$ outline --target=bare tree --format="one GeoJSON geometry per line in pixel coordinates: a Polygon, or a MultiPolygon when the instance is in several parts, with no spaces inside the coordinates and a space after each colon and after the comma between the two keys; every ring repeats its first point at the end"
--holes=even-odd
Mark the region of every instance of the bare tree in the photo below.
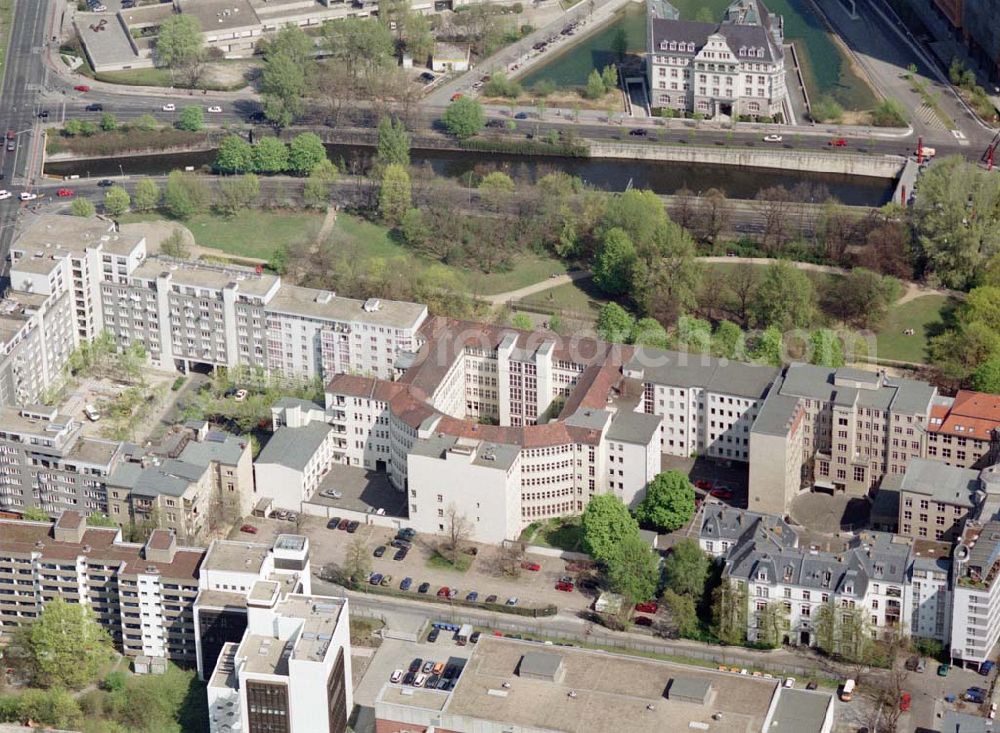
{"type": "Polygon", "coordinates": [[[471,522],[452,502],[445,511],[446,525],[445,523],[446,537],[443,549],[447,550],[448,556],[454,565],[457,561],[462,543],[466,541],[471,533],[471,522]]]}
{"type": "Polygon", "coordinates": [[[355,582],[362,582],[371,571],[371,550],[369,545],[361,536],[355,536],[348,545],[344,563],[344,575],[355,582]]]}
{"type": "Polygon", "coordinates": [[[669,208],[670,218],[685,229],[691,230],[696,220],[696,199],[694,194],[690,189],[682,188],[673,195],[669,208]]]}
{"type": "Polygon", "coordinates": [[[720,234],[728,225],[730,217],[730,207],[725,195],[721,190],[712,187],[703,196],[698,199],[695,211],[695,230],[699,238],[709,243],[714,244],[720,234]]]}
{"type": "Polygon", "coordinates": [[[734,314],[742,325],[746,326],[749,322],[749,307],[757,287],[758,280],[757,269],[748,263],[738,263],[728,278],[729,286],[735,300],[733,307],[734,314]]]}
{"type": "Polygon", "coordinates": [[[792,210],[792,202],[789,192],[781,186],[775,186],[760,190],[756,197],[756,208],[763,221],[762,244],[767,251],[771,253],[779,252],[789,240],[792,222],[790,221],[792,210]]]}
{"type": "Polygon", "coordinates": [[[518,577],[521,572],[521,563],[524,557],[524,551],[521,543],[508,541],[501,544],[496,557],[496,563],[499,574],[511,577],[518,577]]]}

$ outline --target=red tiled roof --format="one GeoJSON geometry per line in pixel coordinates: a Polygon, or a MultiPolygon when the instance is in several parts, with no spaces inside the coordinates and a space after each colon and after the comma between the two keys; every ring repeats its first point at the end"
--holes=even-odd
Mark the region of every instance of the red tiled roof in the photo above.
{"type": "Polygon", "coordinates": [[[929,432],[939,433],[972,438],[979,440],[989,440],[994,429],[1000,428],[1000,396],[966,390],[962,390],[955,396],[952,406],[938,405],[932,406],[928,428],[929,432]]]}

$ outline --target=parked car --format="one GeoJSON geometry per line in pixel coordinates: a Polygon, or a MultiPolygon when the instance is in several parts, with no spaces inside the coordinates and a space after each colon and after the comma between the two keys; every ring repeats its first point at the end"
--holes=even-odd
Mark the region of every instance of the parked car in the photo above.
{"type": "Polygon", "coordinates": [[[403,539],[396,538],[391,541],[390,546],[401,549],[406,549],[408,550],[411,546],[411,542],[407,540],[403,539]]]}
{"type": "Polygon", "coordinates": [[[412,685],[413,681],[415,678],[415,674],[412,672],[407,672],[404,676],[402,682],[405,685],[412,685]]]}
{"type": "Polygon", "coordinates": [[[796,681],[796,677],[786,677],[783,683],[783,687],[788,688],[793,688],[796,681]]]}
{"type": "Polygon", "coordinates": [[[523,112],[519,112],[514,115],[514,119],[519,120],[524,120],[528,118],[528,117],[527,113],[523,112]]]}
{"type": "Polygon", "coordinates": [[[347,530],[349,523],[350,525],[350,520],[346,519],[342,519],[339,523],[338,525],[338,529],[341,530],[347,530]]]}
{"type": "Polygon", "coordinates": [[[768,134],[763,139],[764,142],[773,143],[779,143],[783,141],[783,136],[776,134],[768,134]]]}
{"type": "Polygon", "coordinates": [[[521,568],[527,570],[536,572],[541,570],[540,564],[526,561],[521,563],[521,568]]]}
{"type": "Polygon", "coordinates": [[[425,674],[429,675],[434,667],[435,663],[433,660],[427,660],[424,664],[421,671],[425,674]]]}
{"type": "Polygon", "coordinates": [[[648,135],[648,131],[642,128],[637,128],[630,130],[629,135],[639,137],[644,137],[648,135]]]}
{"type": "Polygon", "coordinates": [[[517,605],[519,599],[516,597],[509,597],[506,602],[506,605],[509,606],[513,607],[517,605]]]}
{"type": "Polygon", "coordinates": [[[110,187],[114,185],[113,181],[109,179],[100,179],[97,184],[98,187],[110,187]]]}
{"type": "Polygon", "coordinates": [[[386,551],[386,547],[384,545],[380,545],[376,547],[373,553],[374,557],[379,558],[383,557],[386,551]]]}
{"type": "Polygon", "coordinates": [[[441,679],[438,675],[430,674],[427,679],[424,686],[428,689],[436,689],[441,679]]]}
{"type": "Polygon", "coordinates": [[[238,402],[245,401],[248,395],[248,391],[245,389],[238,389],[234,396],[234,400],[238,402]]]}
{"type": "Polygon", "coordinates": [[[258,529],[255,525],[245,524],[240,527],[240,531],[244,533],[253,534],[258,534],[258,529]]]}
{"type": "Polygon", "coordinates": [[[82,85],[78,85],[74,86],[74,90],[81,92],[89,92],[91,88],[87,85],[80,84],[82,85]]]}
{"type": "Polygon", "coordinates": [[[9,191],[0,189],[0,200],[4,200],[12,198],[12,193],[9,191]]]}
{"type": "Polygon", "coordinates": [[[438,639],[441,630],[437,627],[433,627],[428,635],[427,641],[433,643],[438,639]]]}
{"type": "Polygon", "coordinates": [[[430,583],[424,582],[420,584],[417,592],[421,594],[425,594],[429,591],[430,587],[430,583]]]}
{"type": "Polygon", "coordinates": [[[909,710],[911,706],[911,696],[908,692],[904,692],[901,694],[899,706],[901,711],[905,712],[909,710]]]}
{"type": "Polygon", "coordinates": [[[442,675],[445,667],[445,663],[439,661],[434,664],[432,670],[432,674],[439,677],[442,675]]]}
{"type": "Polygon", "coordinates": [[[396,539],[397,539],[409,542],[415,537],[416,533],[415,529],[409,528],[403,528],[398,531],[396,535],[396,539]]]}
{"type": "Polygon", "coordinates": [[[399,561],[404,560],[408,553],[408,549],[404,547],[397,550],[393,556],[393,561],[399,561]]]}
{"type": "Polygon", "coordinates": [[[655,614],[658,609],[658,604],[654,601],[648,601],[635,604],[635,610],[644,613],[655,614]]]}
{"type": "Polygon", "coordinates": [[[90,112],[99,112],[103,111],[103,105],[99,103],[92,103],[85,106],[85,111],[90,112]]]}
{"type": "Polygon", "coordinates": [[[482,632],[476,631],[470,636],[469,641],[473,644],[477,644],[482,632]]]}
{"type": "Polygon", "coordinates": [[[905,668],[909,671],[916,671],[920,658],[917,654],[908,658],[905,663],[905,668]]]}
{"type": "Polygon", "coordinates": [[[48,119],[49,115],[50,114],[48,110],[43,110],[38,113],[38,117],[41,119],[48,119]]]}
{"type": "Polygon", "coordinates": [[[285,521],[294,522],[298,522],[298,515],[293,512],[286,512],[285,517],[284,516],[285,521]]]}
{"type": "Polygon", "coordinates": [[[424,673],[420,673],[416,675],[413,684],[414,687],[423,687],[427,679],[427,675],[423,674],[424,673]]]}
{"type": "Polygon", "coordinates": [[[100,413],[95,406],[91,404],[88,404],[84,406],[83,410],[85,414],[90,421],[95,422],[99,421],[101,417],[100,413]]]}
{"type": "Polygon", "coordinates": [[[984,676],[988,676],[995,666],[995,663],[992,661],[985,661],[980,664],[979,673],[984,676]]]}
{"type": "Polygon", "coordinates": [[[985,700],[986,692],[984,689],[977,687],[970,687],[962,694],[962,700],[976,704],[982,704],[985,700]]]}
{"type": "Polygon", "coordinates": [[[450,592],[448,586],[442,586],[437,592],[437,596],[443,598],[448,596],[450,592]]]}
{"type": "Polygon", "coordinates": [[[162,106],[162,111],[167,112],[171,112],[176,111],[176,105],[172,103],[167,103],[162,106]]]}
{"type": "Polygon", "coordinates": [[[806,685],[806,689],[812,691],[812,690],[816,690],[818,688],[818,684],[815,680],[810,680],[806,685]]]}
{"type": "Polygon", "coordinates": [[[404,577],[400,584],[400,590],[404,591],[408,591],[412,585],[413,581],[411,577],[404,577]]]}
{"type": "Polygon", "coordinates": [[[383,579],[383,575],[380,573],[374,573],[370,576],[369,581],[371,585],[379,585],[383,579]]]}
{"type": "Polygon", "coordinates": [[[330,489],[326,489],[321,492],[321,496],[332,499],[341,499],[343,496],[342,492],[336,490],[330,489]]]}
{"type": "Polygon", "coordinates": [[[352,534],[356,532],[360,525],[359,521],[350,521],[346,529],[347,532],[352,534]]]}
{"type": "Polygon", "coordinates": [[[938,666],[937,671],[937,675],[943,677],[949,676],[950,668],[950,664],[943,663],[938,666]]]}
{"type": "Polygon", "coordinates": [[[327,521],[327,525],[326,525],[328,529],[337,529],[341,520],[339,517],[334,517],[327,521]]]}
{"type": "Polygon", "coordinates": [[[71,189],[65,188],[61,188],[57,190],[57,196],[63,198],[70,197],[74,196],[74,191],[71,189]]]}
{"type": "Polygon", "coordinates": [[[221,113],[222,111],[222,107],[217,105],[215,105],[207,107],[207,111],[210,113],[221,113]]]}
{"type": "Polygon", "coordinates": [[[423,664],[422,658],[414,658],[411,662],[407,670],[412,673],[417,673],[421,668],[423,664]]]}
{"type": "Polygon", "coordinates": [[[390,683],[398,683],[402,680],[404,673],[402,669],[397,669],[392,672],[390,679],[390,683]]]}
{"type": "Polygon", "coordinates": [[[555,588],[557,591],[570,592],[574,591],[574,584],[570,582],[560,581],[555,584],[555,588]]]}
{"type": "Polygon", "coordinates": [[[710,491],[710,495],[716,498],[727,500],[731,500],[734,496],[732,491],[727,488],[723,487],[718,487],[710,491]]]}
{"type": "Polygon", "coordinates": [[[498,602],[498,598],[496,595],[492,594],[485,599],[485,603],[489,604],[493,604],[498,602]]]}
{"type": "Polygon", "coordinates": [[[470,591],[466,596],[465,600],[469,602],[476,602],[478,599],[478,592],[474,591],[470,591]]]}

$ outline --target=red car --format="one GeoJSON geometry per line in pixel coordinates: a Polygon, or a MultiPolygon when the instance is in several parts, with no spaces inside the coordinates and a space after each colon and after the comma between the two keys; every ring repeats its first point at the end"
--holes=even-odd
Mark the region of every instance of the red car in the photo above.
{"type": "Polygon", "coordinates": [[[338,526],[339,531],[340,530],[347,530],[349,525],[351,521],[347,519],[342,519],[338,526]]]}
{"type": "Polygon", "coordinates": [[[463,97],[463,94],[459,93],[456,93],[452,95],[451,100],[453,102],[463,97]]]}
{"type": "Polygon", "coordinates": [[[911,696],[908,692],[903,692],[900,699],[900,710],[905,712],[909,710],[911,706],[911,696]]]}
{"type": "Polygon", "coordinates": [[[440,588],[437,593],[437,597],[448,597],[450,593],[450,589],[446,586],[440,588]]]}
{"type": "Polygon", "coordinates": [[[570,592],[574,591],[574,583],[564,581],[560,581],[555,584],[555,589],[559,591],[570,592]]]}
{"type": "Polygon", "coordinates": [[[81,92],[89,92],[91,88],[87,85],[76,85],[75,87],[74,85],[74,90],[81,92]]]}
{"type": "Polygon", "coordinates": [[[655,614],[658,609],[658,604],[652,600],[647,602],[642,602],[635,605],[635,610],[639,612],[644,613],[655,614]]]}
{"type": "Polygon", "coordinates": [[[70,197],[74,196],[74,191],[70,189],[65,188],[61,188],[57,190],[57,197],[70,197]]]}
{"type": "Polygon", "coordinates": [[[16,136],[15,130],[9,129],[6,134],[6,139],[9,140],[14,140],[16,136]]]}
{"type": "Polygon", "coordinates": [[[248,524],[241,525],[240,531],[245,533],[252,534],[258,534],[258,528],[252,525],[248,524]]]}
{"type": "Polygon", "coordinates": [[[526,561],[521,563],[521,568],[527,570],[536,572],[541,570],[540,564],[526,561]]]}
{"type": "Polygon", "coordinates": [[[846,147],[848,143],[845,138],[837,138],[830,141],[829,144],[830,146],[839,147],[846,147]]]}
{"type": "Polygon", "coordinates": [[[726,500],[731,500],[733,497],[733,492],[728,489],[723,487],[719,487],[710,491],[710,495],[714,497],[726,500]]]}
{"type": "Polygon", "coordinates": [[[694,486],[699,489],[707,491],[711,490],[713,486],[712,482],[707,480],[699,479],[694,482],[694,486]]]}

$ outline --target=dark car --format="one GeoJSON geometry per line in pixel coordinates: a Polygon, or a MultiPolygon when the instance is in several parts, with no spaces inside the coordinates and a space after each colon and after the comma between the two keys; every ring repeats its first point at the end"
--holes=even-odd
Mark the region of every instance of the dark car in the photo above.
{"type": "Polygon", "coordinates": [[[422,594],[426,594],[430,588],[430,584],[427,582],[425,582],[420,584],[418,588],[418,593],[422,594]]]}
{"type": "Polygon", "coordinates": [[[415,678],[415,672],[407,672],[404,676],[402,682],[405,685],[412,685],[415,678]]]}
{"type": "Polygon", "coordinates": [[[455,679],[458,675],[458,670],[457,666],[453,664],[450,664],[445,667],[445,669],[442,676],[446,679],[451,680],[455,679]]]}
{"type": "Polygon", "coordinates": [[[406,577],[400,582],[400,590],[408,591],[412,585],[412,578],[406,577]]]}
{"type": "Polygon", "coordinates": [[[97,183],[98,187],[110,187],[114,185],[112,180],[108,179],[102,179],[97,183]]]}
{"type": "Polygon", "coordinates": [[[404,549],[409,549],[412,544],[409,540],[398,538],[391,540],[390,545],[395,548],[404,549]]]}
{"type": "Polygon", "coordinates": [[[47,110],[43,110],[37,115],[41,119],[47,119],[49,116],[49,111],[47,110]]]}
{"type": "Polygon", "coordinates": [[[328,529],[337,529],[341,520],[339,517],[333,517],[328,521],[326,525],[328,529]]]}
{"type": "Polygon", "coordinates": [[[373,554],[375,558],[380,558],[384,555],[386,551],[386,547],[383,545],[379,545],[381,546],[376,547],[373,554]]]}
{"type": "Polygon", "coordinates": [[[379,585],[383,579],[383,575],[380,573],[375,573],[371,575],[369,581],[371,585],[379,585]]]}
{"type": "Polygon", "coordinates": [[[408,671],[416,674],[421,668],[423,664],[423,660],[420,658],[414,658],[411,662],[408,668],[408,671]]]}
{"type": "Polygon", "coordinates": [[[444,677],[440,677],[437,686],[437,690],[446,690],[449,684],[449,680],[445,679],[444,677]]]}
{"type": "Polygon", "coordinates": [[[491,594],[485,599],[485,603],[489,604],[496,603],[497,603],[498,599],[499,598],[495,595],[491,594]]]}
{"type": "Polygon", "coordinates": [[[465,600],[469,602],[476,602],[478,599],[478,592],[474,591],[468,593],[465,600]]]}
{"type": "Polygon", "coordinates": [[[415,530],[411,528],[403,528],[398,531],[396,535],[396,539],[408,541],[412,541],[416,534],[415,530]]]}
{"type": "Polygon", "coordinates": [[[92,103],[85,106],[85,111],[90,112],[99,112],[103,111],[103,105],[99,103],[92,103]]]}
{"type": "Polygon", "coordinates": [[[514,115],[514,119],[520,120],[524,120],[528,118],[528,117],[527,113],[523,112],[519,112],[514,115]]]}
{"type": "Polygon", "coordinates": [[[408,553],[408,549],[404,547],[397,550],[393,556],[393,560],[398,561],[404,560],[408,553]]]}
{"type": "Polygon", "coordinates": [[[469,641],[473,644],[477,644],[482,632],[476,631],[470,636],[469,641]]]}
{"type": "Polygon", "coordinates": [[[438,638],[440,631],[439,627],[433,627],[428,636],[427,641],[432,643],[435,642],[438,638]]]}
{"type": "Polygon", "coordinates": [[[647,136],[648,132],[647,130],[641,128],[631,129],[629,133],[630,136],[643,137],[647,136]]]}
{"type": "Polygon", "coordinates": [[[424,686],[427,689],[436,689],[437,686],[441,678],[437,675],[431,674],[427,679],[424,686]]]}
{"type": "Polygon", "coordinates": [[[818,683],[815,681],[809,681],[806,686],[807,691],[808,690],[816,690],[818,687],[818,683]]]}
{"type": "Polygon", "coordinates": [[[351,521],[346,528],[347,533],[352,533],[356,532],[360,525],[359,521],[351,521]]]}

